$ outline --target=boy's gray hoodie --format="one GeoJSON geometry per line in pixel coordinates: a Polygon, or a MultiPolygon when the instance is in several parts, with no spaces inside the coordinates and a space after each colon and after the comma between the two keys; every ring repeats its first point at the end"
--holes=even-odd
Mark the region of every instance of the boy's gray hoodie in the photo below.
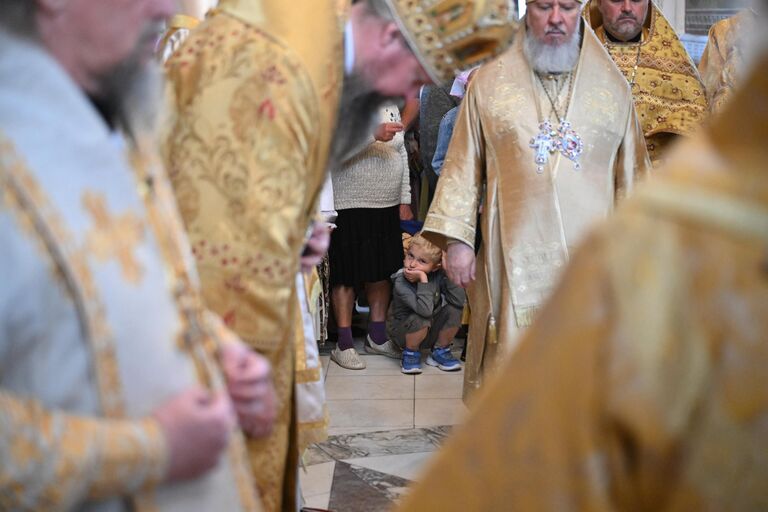
{"type": "Polygon", "coordinates": [[[393,298],[390,307],[390,318],[397,320],[403,320],[414,313],[424,318],[431,318],[436,310],[442,305],[446,303],[458,308],[463,308],[466,296],[463,289],[449,280],[443,269],[438,269],[428,274],[428,283],[411,283],[404,277],[404,270],[400,269],[391,276],[393,284],[393,298]]]}

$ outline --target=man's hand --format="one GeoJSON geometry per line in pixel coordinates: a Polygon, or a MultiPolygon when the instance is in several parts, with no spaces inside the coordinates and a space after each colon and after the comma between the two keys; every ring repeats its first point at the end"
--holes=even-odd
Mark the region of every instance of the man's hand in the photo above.
{"type": "Polygon", "coordinates": [[[262,356],[257,354],[241,343],[229,343],[222,348],[221,355],[222,364],[227,382],[227,386],[241,427],[246,434],[255,438],[264,437],[271,433],[277,415],[276,399],[271,377],[271,370],[269,362],[262,356]]]}
{"type": "Polygon", "coordinates": [[[405,221],[412,220],[414,217],[410,204],[400,204],[399,209],[399,215],[401,221],[405,221]]]}
{"type": "Polygon", "coordinates": [[[403,124],[396,122],[386,122],[380,124],[374,133],[374,137],[377,141],[384,142],[389,142],[394,138],[396,134],[404,130],[403,124]]]}
{"type": "Polygon", "coordinates": [[[167,481],[177,481],[191,479],[203,474],[216,466],[220,457],[227,445],[230,433],[236,424],[231,402],[225,394],[214,395],[199,387],[194,387],[177,395],[156,409],[153,414],[165,436],[169,451],[169,465],[166,476],[167,481]]]}
{"type": "Polygon", "coordinates": [[[404,275],[407,280],[412,283],[428,283],[428,278],[427,274],[423,271],[417,270],[411,270],[406,268],[404,271],[404,275]]]}
{"type": "Polygon", "coordinates": [[[461,242],[448,244],[445,260],[445,270],[450,280],[463,288],[467,288],[471,282],[475,281],[475,267],[476,263],[474,250],[466,244],[461,242]]]}
{"type": "Polygon", "coordinates": [[[305,273],[311,272],[313,268],[320,264],[329,247],[332,227],[327,223],[323,222],[315,222],[313,228],[312,234],[307,243],[301,258],[301,271],[305,273]]]}

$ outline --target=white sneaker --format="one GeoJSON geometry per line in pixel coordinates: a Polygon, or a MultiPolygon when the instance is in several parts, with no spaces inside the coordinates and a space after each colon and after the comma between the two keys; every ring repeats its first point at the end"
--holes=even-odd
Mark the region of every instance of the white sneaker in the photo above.
{"type": "Polygon", "coordinates": [[[350,348],[345,350],[339,350],[338,347],[331,350],[330,358],[340,366],[347,369],[356,370],[361,370],[366,368],[366,364],[359,356],[354,348],[350,348]]]}
{"type": "Polygon", "coordinates": [[[402,352],[395,344],[392,340],[388,339],[384,344],[377,344],[371,340],[370,335],[367,335],[364,347],[366,352],[368,353],[381,355],[399,360],[401,358],[402,352]]]}

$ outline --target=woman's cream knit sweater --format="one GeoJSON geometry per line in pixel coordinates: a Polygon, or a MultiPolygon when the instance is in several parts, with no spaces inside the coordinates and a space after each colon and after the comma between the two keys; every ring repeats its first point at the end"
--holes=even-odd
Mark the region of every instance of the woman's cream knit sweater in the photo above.
{"type": "MultiPolygon", "coordinates": [[[[408,157],[405,149],[403,132],[399,132],[390,142],[377,142],[371,136],[371,143],[366,146],[340,168],[332,170],[334,205],[336,210],[355,208],[382,208],[411,203],[408,157]]],[[[388,105],[380,110],[380,122],[401,122],[398,108],[393,105],[388,105]]]]}

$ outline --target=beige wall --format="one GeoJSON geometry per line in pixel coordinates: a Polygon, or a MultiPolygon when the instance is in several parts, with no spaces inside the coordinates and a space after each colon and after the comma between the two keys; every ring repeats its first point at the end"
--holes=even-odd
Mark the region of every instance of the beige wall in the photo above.
{"type": "Polygon", "coordinates": [[[685,30],[685,6],[686,0],[655,0],[656,4],[660,7],[664,15],[678,34],[683,34],[685,30]]]}

